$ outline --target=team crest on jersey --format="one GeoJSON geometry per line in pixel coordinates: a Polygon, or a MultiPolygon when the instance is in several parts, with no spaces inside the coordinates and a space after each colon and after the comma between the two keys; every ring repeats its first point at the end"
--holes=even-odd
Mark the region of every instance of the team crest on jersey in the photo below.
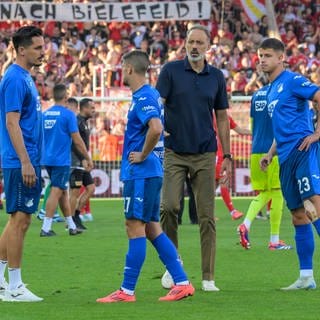
{"type": "Polygon", "coordinates": [[[280,84],[279,84],[277,88],[277,92],[280,93],[283,91],[283,83],[282,83],[280,84]]]}
{"type": "Polygon", "coordinates": [[[275,109],[276,105],[277,104],[279,100],[277,99],[278,100],[273,100],[268,106],[268,113],[271,118],[272,118],[274,109],[275,109]]]}
{"type": "Polygon", "coordinates": [[[255,111],[260,112],[264,110],[267,104],[267,101],[265,100],[261,100],[263,101],[255,101],[255,111]]]}

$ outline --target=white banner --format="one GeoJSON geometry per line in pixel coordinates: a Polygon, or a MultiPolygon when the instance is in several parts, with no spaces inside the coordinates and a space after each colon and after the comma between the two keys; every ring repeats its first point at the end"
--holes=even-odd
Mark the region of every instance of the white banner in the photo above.
{"type": "Polygon", "coordinates": [[[76,22],[83,21],[127,21],[131,22],[140,21],[182,20],[204,20],[210,18],[211,4],[209,0],[199,0],[201,1],[155,2],[110,3],[78,3],[57,3],[35,2],[0,2],[0,21],[4,21],[9,20],[14,21],[21,20],[44,21],[50,20],[59,21],[71,21],[76,22]]]}

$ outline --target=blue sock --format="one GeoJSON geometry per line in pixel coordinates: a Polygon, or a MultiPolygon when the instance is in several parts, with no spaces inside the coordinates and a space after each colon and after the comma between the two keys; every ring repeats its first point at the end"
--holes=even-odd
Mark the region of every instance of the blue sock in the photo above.
{"type": "Polygon", "coordinates": [[[316,230],[318,235],[320,236],[320,218],[312,222],[316,230]]]}
{"type": "Polygon", "coordinates": [[[299,260],[300,268],[300,270],[304,270],[306,269],[311,270],[313,267],[314,240],[313,232],[312,229],[311,224],[307,224],[303,225],[296,225],[295,228],[295,234],[296,248],[299,260]]]}
{"type": "Polygon", "coordinates": [[[157,238],[151,241],[153,245],[157,251],[159,255],[159,257],[162,262],[166,267],[173,279],[175,284],[182,282],[188,281],[187,276],[181,264],[177,251],[175,247],[171,241],[165,233],[161,233],[157,238]]]}
{"type": "Polygon", "coordinates": [[[146,237],[141,237],[139,238],[129,239],[129,246],[128,251],[126,257],[126,262],[124,270],[124,278],[121,287],[130,291],[134,292],[138,277],[146,256],[146,237]]]}

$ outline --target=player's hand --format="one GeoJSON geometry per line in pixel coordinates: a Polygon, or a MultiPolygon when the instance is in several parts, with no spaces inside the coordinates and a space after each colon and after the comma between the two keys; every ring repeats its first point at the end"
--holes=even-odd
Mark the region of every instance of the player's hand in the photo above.
{"type": "Polygon", "coordinates": [[[85,159],[84,158],[81,162],[83,169],[84,167],[85,171],[88,166],[88,161],[85,159]]]}
{"type": "Polygon", "coordinates": [[[94,165],[92,160],[91,158],[88,162],[88,171],[91,171],[94,167],[94,165]]]}
{"type": "Polygon", "coordinates": [[[22,165],[21,170],[23,181],[23,182],[26,186],[30,188],[34,186],[35,186],[37,178],[34,168],[30,162],[23,164],[22,165]]]}
{"type": "Polygon", "coordinates": [[[271,163],[272,159],[268,154],[267,155],[261,158],[260,161],[260,167],[262,171],[266,171],[267,168],[270,163],[271,163]]]}
{"type": "Polygon", "coordinates": [[[93,168],[93,166],[94,168],[93,163],[91,159],[87,160],[82,161],[83,166],[86,171],[90,172],[93,168]]]}
{"type": "Polygon", "coordinates": [[[136,163],[140,163],[144,161],[145,159],[145,158],[142,154],[142,152],[131,152],[129,155],[129,161],[131,164],[136,163]]]}
{"type": "Polygon", "coordinates": [[[93,163],[91,159],[87,160],[85,159],[83,160],[82,161],[82,165],[86,171],[91,171],[93,168],[93,163]]]}
{"type": "Polygon", "coordinates": [[[298,149],[300,151],[304,151],[302,150],[308,151],[309,148],[312,143],[320,141],[319,140],[319,134],[315,133],[314,133],[310,135],[304,138],[304,139],[300,145],[298,149]]]}
{"type": "Polygon", "coordinates": [[[224,185],[228,186],[231,178],[232,164],[232,160],[227,158],[223,160],[221,167],[220,176],[222,177],[219,179],[219,183],[224,185]]]}

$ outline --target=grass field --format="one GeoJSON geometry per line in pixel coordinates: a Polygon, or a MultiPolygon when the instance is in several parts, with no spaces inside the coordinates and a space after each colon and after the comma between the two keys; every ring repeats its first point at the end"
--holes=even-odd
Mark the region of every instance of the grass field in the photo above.
{"type": "MultiPolygon", "coordinates": [[[[23,278],[33,292],[44,298],[44,302],[19,304],[0,302],[0,320],[75,319],[79,320],[104,319],[184,319],[229,319],[318,319],[319,291],[283,292],[278,288],[291,284],[299,275],[295,250],[271,252],[267,249],[269,234],[269,221],[254,221],[251,233],[252,250],[246,251],[237,244],[238,238],[236,233],[237,221],[232,221],[219,198],[216,206],[217,218],[217,241],[216,283],[221,292],[202,292],[200,288],[201,282],[199,237],[198,226],[190,225],[186,213],[180,231],[180,250],[186,270],[196,289],[194,297],[172,303],[158,302],[158,298],[167,293],[160,285],[160,278],[164,270],[152,246],[148,246],[147,257],[138,284],[136,292],[137,302],[129,304],[96,304],[95,299],[103,296],[118,288],[121,284],[124,259],[127,248],[127,242],[123,224],[122,201],[113,200],[91,201],[95,221],[87,223],[88,231],[78,237],[71,237],[65,232],[63,223],[54,224],[54,230],[58,233],[58,237],[46,238],[39,238],[41,223],[35,217],[26,239],[23,267],[23,278]]],[[[293,229],[290,222],[289,212],[285,211],[281,231],[281,239],[293,244],[293,229]]],[[[234,201],[239,210],[246,210],[249,200],[241,199],[234,201]]],[[[319,263],[319,252],[315,256],[315,276],[320,284],[319,263]]],[[[0,225],[4,226],[7,216],[1,211],[0,218],[0,225]]]]}

